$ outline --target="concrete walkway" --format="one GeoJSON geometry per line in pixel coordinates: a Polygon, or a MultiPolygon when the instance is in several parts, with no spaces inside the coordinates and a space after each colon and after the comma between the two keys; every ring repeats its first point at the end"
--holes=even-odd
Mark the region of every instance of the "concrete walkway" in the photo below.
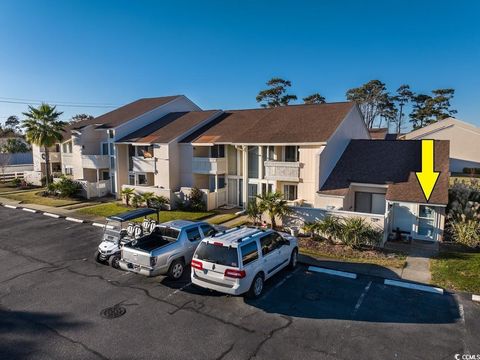
{"type": "Polygon", "coordinates": [[[430,283],[431,279],[430,264],[430,259],[438,254],[438,242],[430,243],[414,241],[410,244],[398,243],[387,243],[385,248],[404,252],[408,254],[406,261],[407,263],[406,267],[402,270],[401,278],[406,280],[423,283],[430,283]]]}

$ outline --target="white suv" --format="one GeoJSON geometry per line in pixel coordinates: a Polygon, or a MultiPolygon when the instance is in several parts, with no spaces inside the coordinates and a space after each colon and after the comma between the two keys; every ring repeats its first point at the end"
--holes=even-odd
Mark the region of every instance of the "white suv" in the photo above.
{"type": "Polygon", "coordinates": [[[287,266],[293,269],[297,263],[298,250],[297,239],[285,233],[281,233],[271,230],[262,230],[255,228],[244,227],[227,230],[216,234],[201,241],[194,254],[191,264],[191,275],[192,283],[201,287],[210,289],[229,294],[236,295],[247,293],[249,297],[258,297],[263,291],[264,281],[287,266]]]}

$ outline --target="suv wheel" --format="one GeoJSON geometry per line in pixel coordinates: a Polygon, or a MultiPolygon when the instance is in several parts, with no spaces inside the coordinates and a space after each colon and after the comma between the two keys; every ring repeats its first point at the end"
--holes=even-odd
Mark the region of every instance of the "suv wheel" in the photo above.
{"type": "Polygon", "coordinates": [[[97,251],[95,251],[95,253],[94,257],[95,261],[101,263],[102,261],[100,259],[100,253],[97,249],[97,251]]]}
{"type": "Polygon", "coordinates": [[[264,285],[264,280],[263,275],[259,273],[255,277],[252,282],[250,289],[247,295],[250,298],[257,298],[262,294],[264,285]]]}
{"type": "Polygon", "coordinates": [[[170,266],[167,276],[171,278],[171,279],[176,280],[180,279],[182,277],[184,270],[184,264],[182,260],[174,260],[170,266]]]}
{"type": "Polygon", "coordinates": [[[120,256],[116,254],[112,255],[111,255],[108,261],[109,265],[114,268],[117,269],[119,269],[119,266],[120,256]]]}
{"type": "Polygon", "coordinates": [[[290,270],[296,269],[294,268],[296,267],[298,260],[298,250],[296,249],[294,249],[291,254],[290,259],[289,265],[288,266],[290,270]]]}

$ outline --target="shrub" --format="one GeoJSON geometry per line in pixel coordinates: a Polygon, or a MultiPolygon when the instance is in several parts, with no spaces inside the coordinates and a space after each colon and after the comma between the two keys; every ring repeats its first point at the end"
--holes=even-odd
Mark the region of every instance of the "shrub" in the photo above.
{"type": "Polygon", "coordinates": [[[257,225],[256,224],[261,222],[262,212],[257,201],[250,201],[247,206],[246,213],[247,217],[252,221],[253,225],[257,225]]]}
{"type": "Polygon", "coordinates": [[[331,242],[334,240],[339,239],[341,240],[342,232],[342,226],[343,224],[339,218],[334,216],[326,216],[322,221],[318,221],[316,226],[316,230],[319,234],[323,236],[331,242]]]}
{"type": "Polygon", "coordinates": [[[362,218],[356,217],[349,218],[343,219],[340,232],[340,237],[343,243],[354,248],[357,248],[366,245],[373,246],[378,244],[382,233],[372,228],[373,227],[362,218]]]}
{"type": "Polygon", "coordinates": [[[12,186],[16,187],[20,187],[21,183],[22,185],[22,180],[20,178],[16,178],[11,181],[12,186]]]}
{"type": "Polygon", "coordinates": [[[144,203],[146,207],[150,207],[150,202],[155,196],[156,195],[152,192],[145,192],[141,194],[140,195],[141,199],[141,203],[144,203]]]}
{"type": "MultiPolygon", "coordinates": [[[[41,179],[41,184],[43,188],[46,184],[46,176],[43,176],[41,179]]],[[[53,183],[53,178],[51,175],[49,178],[49,184],[53,183]]]]}
{"type": "Polygon", "coordinates": [[[135,193],[133,188],[125,188],[121,190],[121,195],[125,198],[126,206],[130,206],[130,199],[135,193]]]}
{"type": "Polygon", "coordinates": [[[151,207],[155,209],[161,209],[165,208],[165,205],[169,203],[169,201],[166,197],[162,196],[153,196],[150,200],[150,207],[151,207]]]}
{"type": "Polygon", "coordinates": [[[450,223],[449,230],[452,236],[453,240],[468,247],[472,248],[476,248],[480,247],[480,223],[475,220],[468,220],[462,221],[454,221],[450,223]]]}
{"type": "Polygon", "coordinates": [[[134,208],[138,208],[142,201],[142,197],[140,195],[136,194],[134,194],[131,198],[131,204],[134,208]]]}
{"type": "Polygon", "coordinates": [[[188,208],[192,211],[205,211],[206,209],[206,205],[204,199],[203,200],[204,195],[202,191],[197,188],[192,188],[191,191],[189,198],[188,204],[188,208]]]}
{"type": "Polygon", "coordinates": [[[61,180],[53,184],[49,184],[49,192],[50,190],[50,186],[53,186],[53,188],[60,196],[65,197],[72,197],[76,195],[81,188],[81,185],[77,182],[71,179],[62,176],[61,180]]]}

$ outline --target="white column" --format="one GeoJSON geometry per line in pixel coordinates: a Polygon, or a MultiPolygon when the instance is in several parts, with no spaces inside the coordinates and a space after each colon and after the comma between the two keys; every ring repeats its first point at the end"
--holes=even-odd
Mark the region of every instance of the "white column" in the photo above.
{"type": "MultiPolygon", "coordinates": [[[[248,199],[248,147],[244,145],[242,146],[243,166],[243,200],[244,204],[246,204],[248,199]]],[[[243,206],[244,208],[247,206],[243,206]]]]}

